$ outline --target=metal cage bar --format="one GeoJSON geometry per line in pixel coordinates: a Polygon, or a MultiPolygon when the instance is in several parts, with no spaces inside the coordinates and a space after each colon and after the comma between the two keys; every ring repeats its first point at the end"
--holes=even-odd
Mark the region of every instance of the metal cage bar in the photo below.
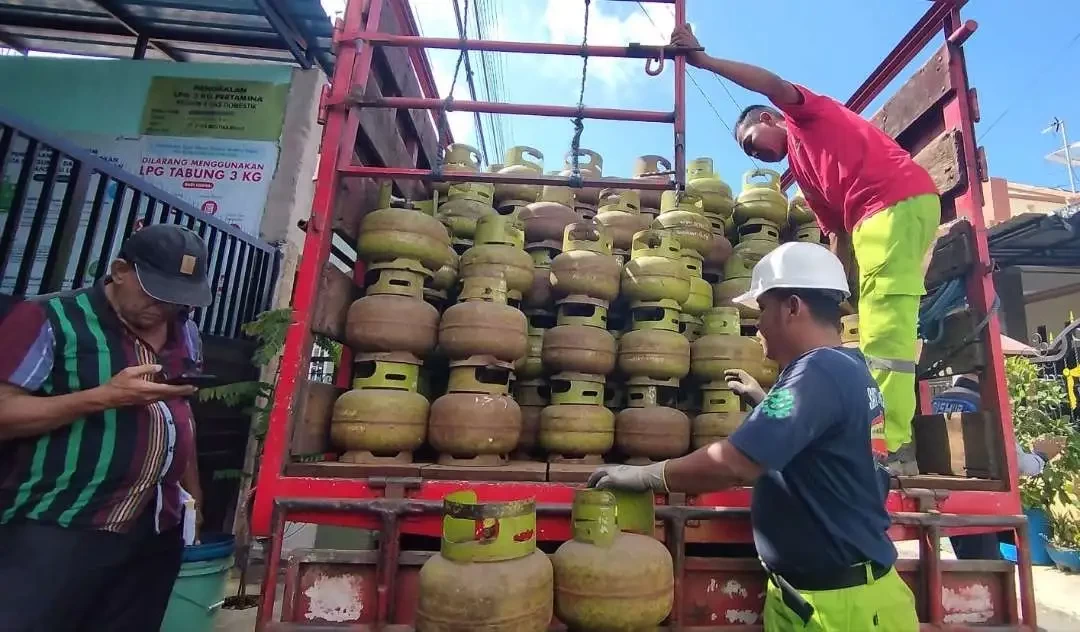
{"type": "MultiPolygon", "coordinates": [[[[282,601],[282,621],[272,621],[278,578],[281,574],[281,549],[286,522],[303,516],[345,514],[370,516],[378,525],[381,535],[376,552],[376,578],[378,599],[373,623],[357,628],[361,630],[382,630],[393,624],[397,573],[401,551],[401,525],[407,519],[420,517],[437,518],[443,507],[443,502],[402,498],[399,487],[394,498],[333,500],[305,498],[279,498],[274,501],[272,520],[272,541],[261,591],[262,599],[256,626],[257,631],[311,629],[297,621],[300,614],[292,611],[293,601],[287,598],[282,601]]],[[[943,632],[960,632],[971,629],[967,623],[946,623],[942,600],[943,570],[938,543],[945,528],[982,527],[1014,531],[1021,560],[1021,612],[1005,606],[1010,630],[1035,632],[1033,592],[1027,546],[1027,521],[1023,515],[974,516],[920,512],[893,512],[892,522],[914,528],[920,535],[920,582],[923,587],[926,609],[924,626],[943,632]]],[[[702,629],[687,626],[685,573],[688,569],[686,529],[692,521],[747,521],[750,508],[671,506],[656,506],[656,519],[663,524],[664,542],[672,556],[675,581],[675,600],[665,630],[702,629]]],[[[571,513],[571,504],[541,503],[536,506],[537,517],[565,518],[571,513]]],[[[287,592],[295,591],[296,569],[291,567],[287,574],[287,592]]],[[[388,479],[388,489],[395,484],[388,479]]]]}

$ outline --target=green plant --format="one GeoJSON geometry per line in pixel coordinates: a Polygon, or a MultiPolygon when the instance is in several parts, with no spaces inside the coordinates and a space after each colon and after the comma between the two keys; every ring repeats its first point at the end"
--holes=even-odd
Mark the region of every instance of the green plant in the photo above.
{"type": "Polygon", "coordinates": [[[1051,435],[1065,438],[1066,443],[1061,455],[1047,463],[1040,476],[1022,478],[1020,485],[1022,501],[1025,507],[1049,509],[1056,504],[1069,505],[1075,502],[1072,483],[1080,472],[1080,434],[1070,422],[1065,389],[1062,381],[1043,378],[1035,364],[1023,357],[1007,357],[1005,364],[1007,385],[1012,409],[1013,425],[1017,440],[1025,450],[1031,450],[1033,442],[1040,437],[1051,435]]]}
{"type": "Polygon", "coordinates": [[[1056,548],[1063,549],[1076,550],[1080,549],[1080,515],[1074,508],[1065,510],[1055,510],[1048,512],[1048,517],[1051,534],[1050,541],[1056,548]]]}
{"type": "MultiPolygon", "coordinates": [[[[227,406],[241,408],[244,413],[251,415],[250,432],[256,443],[256,457],[254,461],[256,467],[261,459],[263,443],[267,430],[277,376],[275,371],[274,382],[254,381],[238,382],[213,388],[201,389],[198,394],[201,401],[219,401],[227,406]]],[[[243,324],[242,329],[245,334],[254,338],[257,344],[252,357],[252,364],[261,369],[278,357],[284,346],[285,336],[292,319],[292,311],[287,308],[264,311],[253,321],[243,324]]],[[[323,348],[329,350],[335,365],[340,361],[341,345],[323,335],[314,334],[314,342],[323,348]]],[[[234,479],[252,477],[255,473],[231,469],[215,470],[214,479],[234,479]]]]}

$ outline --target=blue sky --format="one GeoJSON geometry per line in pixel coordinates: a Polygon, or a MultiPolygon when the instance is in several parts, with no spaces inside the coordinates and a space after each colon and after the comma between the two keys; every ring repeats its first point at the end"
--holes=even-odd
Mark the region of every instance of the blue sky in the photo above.
{"type": "MultiPolygon", "coordinates": [[[[1068,181],[1064,166],[1046,161],[1043,156],[1061,146],[1057,137],[1039,134],[1054,115],[1072,125],[1072,140],[1080,140],[1080,41],[1080,2],[1069,0],[971,0],[962,15],[979,22],[979,29],[966,46],[971,83],[979,91],[982,119],[976,130],[987,149],[991,174],[1024,183],[1064,187],[1068,181]]],[[[930,5],[924,0],[771,0],[768,11],[746,11],[747,3],[722,0],[688,0],[689,19],[710,54],[758,64],[817,91],[845,100],[930,5]]],[[[735,144],[722,121],[732,125],[740,108],[761,99],[730,84],[724,85],[706,72],[690,69],[709,102],[690,81],[687,86],[688,156],[712,156],[721,175],[734,185],[751,165],[735,144]]],[[[483,0],[489,38],[579,43],[582,34],[583,0],[483,0]]],[[[575,104],[581,69],[580,58],[500,55],[502,98],[518,103],[575,104]]],[[[666,110],[673,104],[671,69],[655,79],[644,75],[641,60],[590,60],[585,99],[592,106],[666,110]]],[[[605,158],[605,175],[629,175],[634,157],[644,154],[672,155],[671,126],[587,120],[582,145],[600,152],[605,158]]],[[[590,41],[597,44],[656,43],[665,42],[674,20],[669,6],[648,4],[648,18],[635,2],[592,2],[590,41]]],[[[559,169],[573,133],[569,120],[502,116],[503,145],[530,145],[544,152],[546,169],[559,169]]],[[[451,0],[411,0],[425,35],[456,37],[451,0]]],[[[457,52],[441,51],[430,53],[442,94],[449,88],[457,52]]],[[[471,114],[451,113],[451,122],[458,140],[476,143],[471,114]]],[[[885,94],[889,94],[936,49],[934,45],[915,61],[885,94]]],[[[455,90],[455,98],[468,99],[462,74],[455,90]]],[[[479,71],[481,59],[472,57],[474,70],[479,71]]],[[[872,114],[885,97],[867,109],[872,114]]],[[[472,13],[480,0],[470,2],[472,13]]]]}

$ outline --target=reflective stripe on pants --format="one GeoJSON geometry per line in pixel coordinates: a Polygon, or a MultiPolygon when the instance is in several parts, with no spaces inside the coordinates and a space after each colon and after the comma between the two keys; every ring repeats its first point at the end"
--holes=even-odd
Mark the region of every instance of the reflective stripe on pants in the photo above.
{"type": "Polygon", "coordinates": [[[885,436],[888,449],[893,451],[911,440],[911,421],[915,412],[915,371],[918,312],[921,298],[925,293],[922,266],[926,253],[934,239],[940,217],[940,199],[934,195],[924,195],[902,201],[871,216],[857,226],[852,236],[852,243],[859,270],[859,314],[860,348],[882,393],[885,407],[885,436]]]}
{"type": "Polygon", "coordinates": [[[806,624],[784,604],[780,589],[771,581],[767,582],[766,600],[764,610],[764,632],[808,631],[813,632],[847,632],[864,631],[887,632],[918,632],[919,624],[913,594],[894,568],[876,581],[868,574],[869,581],[866,585],[830,591],[798,591],[814,609],[814,614],[806,624]]]}

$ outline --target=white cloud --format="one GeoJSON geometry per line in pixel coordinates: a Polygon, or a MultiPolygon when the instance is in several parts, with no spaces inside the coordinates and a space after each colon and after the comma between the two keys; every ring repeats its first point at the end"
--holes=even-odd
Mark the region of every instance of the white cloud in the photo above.
{"type": "MultiPolygon", "coordinates": [[[[595,45],[624,46],[630,43],[638,43],[648,45],[665,45],[674,27],[674,13],[665,5],[644,3],[645,13],[634,5],[634,9],[627,17],[621,17],[605,10],[613,6],[600,3],[592,3],[590,10],[588,42],[595,45]]],[[[584,2],[580,0],[548,0],[544,20],[551,42],[577,44],[581,42],[584,28],[584,2]]],[[[611,88],[628,80],[643,77],[643,60],[631,63],[611,58],[591,58],[589,62],[589,76],[596,78],[611,88]]]]}

